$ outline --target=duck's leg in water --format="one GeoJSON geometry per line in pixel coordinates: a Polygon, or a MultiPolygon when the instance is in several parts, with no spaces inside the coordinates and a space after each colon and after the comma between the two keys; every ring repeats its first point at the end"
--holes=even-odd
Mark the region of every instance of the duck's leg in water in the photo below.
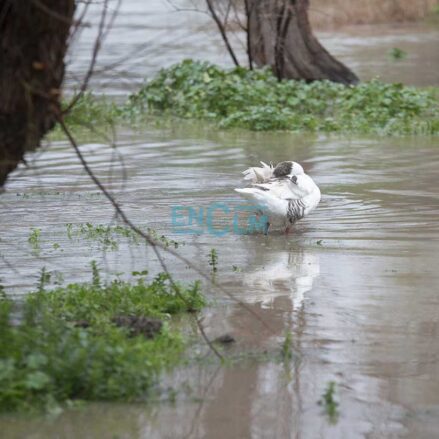
{"type": "MultiPolygon", "coordinates": [[[[256,218],[260,226],[264,219],[266,219],[266,217],[264,217],[264,212],[260,209],[256,211],[256,218]]],[[[267,235],[270,225],[269,221],[268,220],[264,223],[263,227],[264,235],[267,235]]]]}
{"type": "Polygon", "coordinates": [[[270,227],[270,223],[268,220],[265,224],[264,235],[268,235],[269,227],[270,227]]]}

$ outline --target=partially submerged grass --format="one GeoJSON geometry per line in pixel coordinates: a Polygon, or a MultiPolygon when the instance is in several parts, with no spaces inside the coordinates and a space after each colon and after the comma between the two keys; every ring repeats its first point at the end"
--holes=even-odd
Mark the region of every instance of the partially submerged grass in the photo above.
{"type": "Polygon", "coordinates": [[[28,242],[31,247],[34,254],[39,254],[39,253],[41,249],[40,245],[41,243],[40,239],[41,233],[41,229],[37,228],[31,228],[31,230],[28,238],[28,242]]]}
{"type": "MultiPolygon", "coordinates": [[[[98,243],[99,247],[103,249],[117,250],[119,246],[119,240],[122,238],[128,239],[130,244],[138,245],[141,243],[145,243],[145,240],[138,235],[139,234],[130,228],[130,227],[122,225],[115,225],[93,224],[88,222],[75,224],[70,223],[66,224],[67,237],[71,240],[75,238],[81,238],[98,243]]],[[[153,240],[157,241],[166,247],[170,247],[178,248],[179,244],[177,241],[168,238],[164,235],[160,235],[153,229],[149,227],[141,227],[153,240]]]]}
{"type": "Polygon", "coordinates": [[[354,86],[346,86],[326,81],[305,82],[289,80],[278,81],[269,69],[251,71],[243,68],[225,70],[209,63],[186,60],[181,63],[160,71],[156,78],[149,82],[137,93],[131,96],[125,111],[135,115],[149,110],[186,118],[204,119],[216,122],[222,127],[240,127],[257,130],[321,131],[326,132],[391,134],[439,134],[439,107],[436,90],[422,90],[400,84],[388,84],[375,80],[354,86]]]}
{"type": "Polygon", "coordinates": [[[239,127],[257,131],[274,130],[368,134],[391,135],[439,135],[439,111],[438,88],[421,89],[397,83],[389,84],[376,80],[361,83],[356,86],[346,86],[328,81],[316,81],[311,83],[289,80],[278,81],[269,69],[250,70],[243,68],[227,70],[208,63],[186,60],[169,68],[161,70],[154,79],[146,83],[138,93],[132,94],[125,105],[117,106],[104,99],[98,99],[86,94],[66,119],[70,127],[81,132],[81,128],[100,126],[104,130],[115,126],[137,126],[151,121],[157,116],[175,117],[208,121],[222,128],[239,127]]]}
{"type": "Polygon", "coordinates": [[[82,94],[82,96],[67,114],[66,121],[70,126],[81,126],[88,128],[104,127],[107,125],[112,125],[122,116],[120,106],[117,105],[104,97],[97,98],[89,92],[82,94]]]}
{"type": "Polygon", "coordinates": [[[149,284],[141,277],[135,286],[118,280],[102,286],[96,267],[93,271],[93,282],[89,284],[71,284],[64,288],[46,291],[43,282],[36,292],[28,295],[20,305],[3,295],[0,301],[0,411],[40,409],[49,410],[76,400],[118,400],[129,401],[144,399],[161,371],[174,365],[180,360],[185,341],[178,331],[170,328],[167,322],[171,315],[199,310],[204,304],[204,299],[200,292],[198,283],[191,286],[178,286],[180,294],[176,294],[166,274],[160,274],[149,284]]]}
{"type": "Polygon", "coordinates": [[[290,330],[286,332],[284,340],[281,347],[281,356],[284,361],[286,361],[291,360],[293,356],[292,339],[292,333],[290,330]]]}
{"type": "Polygon", "coordinates": [[[215,273],[218,271],[218,254],[216,249],[214,248],[212,248],[209,253],[208,256],[208,264],[210,265],[212,273],[214,274],[215,273]]]}
{"type": "Polygon", "coordinates": [[[390,50],[389,54],[392,59],[396,61],[399,60],[405,59],[407,56],[407,52],[399,48],[395,47],[390,50]]]}
{"type": "Polygon", "coordinates": [[[319,401],[319,404],[322,405],[330,423],[335,424],[338,420],[339,414],[338,405],[339,405],[335,399],[335,391],[336,385],[334,381],[329,381],[327,387],[324,393],[319,401]]]}
{"type": "MultiPolygon", "coordinates": [[[[118,250],[121,243],[123,243],[135,246],[147,245],[146,241],[128,226],[120,225],[94,224],[88,222],[84,223],[68,223],[65,225],[67,238],[72,242],[86,241],[95,245],[99,250],[114,251],[118,250]]],[[[33,254],[39,254],[45,250],[57,250],[61,247],[59,243],[55,242],[50,243],[49,238],[50,233],[47,231],[43,232],[38,228],[31,228],[29,233],[28,242],[33,254]]],[[[154,240],[161,244],[165,247],[178,248],[181,243],[160,234],[155,230],[146,226],[140,226],[140,229],[146,233],[154,240]]]]}

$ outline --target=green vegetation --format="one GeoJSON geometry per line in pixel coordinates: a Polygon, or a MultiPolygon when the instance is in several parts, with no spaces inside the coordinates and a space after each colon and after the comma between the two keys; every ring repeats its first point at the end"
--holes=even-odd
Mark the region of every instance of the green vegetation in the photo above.
{"type": "Polygon", "coordinates": [[[293,356],[292,345],[292,335],[291,331],[287,331],[281,348],[281,356],[283,360],[291,360],[293,356]]]}
{"type": "Polygon", "coordinates": [[[181,117],[210,120],[222,127],[240,127],[256,130],[316,131],[352,133],[374,133],[383,135],[406,134],[439,134],[439,108],[436,89],[423,90],[398,84],[387,84],[376,80],[349,87],[327,81],[306,82],[287,80],[279,82],[268,69],[250,71],[243,68],[225,70],[209,63],[186,60],[179,64],[160,71],[156,78],[149,82],[137,93],[131,96],[123,112],[135,117],[149,111],[181,117]]]}
{"type": "Polygon", "coordinates": [[[40,274],[37,285],[37,292],[41,293],[45,290],[46,284],[47,286],[50,282],[51,278],[51,273],[47,271],[45,267],[43,267],[40,272],[40,274]]]}
{"type": "MultiPolygon", "coordinates": [[[[76,103],[68,113],[66,119],[69,126],[83,126],[94,130],[98,127],[104,127],[107,125],[113,125],[121,116],[121,110],[115,103],[111,102],[104,98],[97,99],[89,92],[83,94],[81,98],[76,103]]],[[[68,103],[64,105],[64,107],[69,104],[68,103]]]]}
{"type": "MultiPolygon", "coordinates": [[[[113,226],[100,224],[92,224],[87,222],[87,223],[72,224],[70,223],[66,224],[66,232],[69,239],[80,238],[95,242],[96,242],[101,249],[117,250],[119,247],[119,241],[122,237],[128,239],[130,244],[139,244],[144,241],[134,230],[126,226],[117,225],[113,226]]],[[[161,236],[154,230],[148,227],[143,230],[150,235],[152,239],[160,242],[166,247],[171,246],[175,248],[178,248],[179,243],[162,235],[161,236]]]]}
{"type": "Polygon", "coordinates": [[[38,291],[30,294],[20,303],[12,301],[4,293],[0,299],[0,401],[0,411],[27,410],[40,409],[50,411],[79,400],[116,400],[129,401],[144,399],[161,371],[175,365],[181,358],[185,342],[180,332],[170,328],[168,321],[171,314],[198,311],[205,303],[198,282],[191,286],[177,285],[178,293],[173,288],[167,274],[159,274],[149,283],[142,277],[133,285],[119,281],[103,285],[95,263],[93,269],[93,281],[89,284],[73,284],[49,291],[45,290],[45,269],[38,286],[38,291]]]}
{"type": "Polygon", "coordinates": [[[398,60],[405,59],[407,56],[407,52],[399,48],[392,48],[390,52],[390,57],[394,60],[398,60]]]}
{"type": "MultiPolygon", "coordinates": [[[[157,116],[168,116],[209,121],[222,128],[239,127],[258,131],[273,130],[320,132],[335,132],[347,134],[410,135],[437,135],[439,131],[439,111],[438,88],[419,89],[398,83],[389,84],[374,80],[354,86],[346,86],[326,81],[307,82],[290,80],[278,81],[269,69],[249,70],[241,67],[227,70],[208,63],[186,60],[169,68],[161,70],[154,79],[146,83],[139,92],[131,95],[127,103],[119,106],[104,99],[94,97],[90,94],[85,94],[67,117],[67,123],[81,138],[82,128],[89,128],[99,137],[116,125],[133,127],[146,122],[157,121],[157,116]]],[[[388,55],[395,60],[404,58],[407,53],[395,47],[388,55]]],[[[60,136],[59,129],[53,136],[60,136]]]]}
{"type": "Polygon", "coordinates": [[[31,247],[33,252],[37,254],[39,253],[41,249],[40,245],[41,243],[40,239],[41,235],[41,230],[38,228],[31,228],[31,230],[30,234],[28,238],[28,243],[29,243],[31,247]]]}
{"type": "Polygon", "coordinates": [[[118,225],[112,226],[100,224],[82,223],[74,225],[69,222],[66,226],[67,235],[70,240],[77,238],[82,238],[91,241],[97,242],[100,248],[113,250],[117,250],[119,245],[119,238],[128,238],[132,244],[139,244],[139,236],[132,229],[118,225]]]}
{"type": "Polygon", "coordinates": [[[331,423],[336,423],[338,419],[339,413],[338,408],[338,404],[335,399],[335,382],[330,381],[327,386],[326,390],[319,401],[319,404],[322,405],[328,418],[331,423]]]}
{"type": "Polygon", "coordinates": [[[212,272],[215,273],[217,272],[218,268],[218,254],[216,250],[217,249],[212,248],[210,251],[208,256],[209,260],[208,262],[211,267],[212,272]]]}

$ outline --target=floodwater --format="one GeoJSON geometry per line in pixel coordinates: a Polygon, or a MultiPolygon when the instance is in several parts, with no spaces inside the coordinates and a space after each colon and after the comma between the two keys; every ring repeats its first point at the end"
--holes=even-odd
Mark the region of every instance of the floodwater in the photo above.
{"type": "MultiPolygon", "coordinates": [[[[243,131],[216,131],[198,124],[183,124],[140,132],[119,138],[118,152],[123,155],[126,180],[117,177],[121,169],[105,146],[89,145],[82,147],[97,174],[106,182],[113,164],[112,188],[131,219],[139,225],[149,224],[185,244],[178,249],[197,266],[209,272],[208,253],[214,247],[219,255],[217,282],[249,306],[267,324],[267,328],[248,311],[207,286],[206,291],[215,304],[205,311],[204,325],[212,338],[229,332],[237,341],[226,353],[234,358],[238,353],[249,357],[222,368],[213,358],[176,372],[161,384],[178,388],[176,401],[147,405],[92,405],[83,410],[68,411],[56,419],[1,417],[0,425],[7,438],[88,437],[155,438],[197,437],[220,438],[365,437],[369,438],[398,437],[431,438],[439,428],[439,274],[436,267],[439,250],[439,195],[437,189],[439,150],[433,139],[345,139],[299,136],[286,133],[255,133],[243,131]],[[227,202],[231,210],[240,202],[232,188],[241,186],[240,170],[260,159],[277,161],[290,157],[300,161],[322,189],[322,203],[312,215],[296,225],[293,235],[240,235],[232,232],[218,238],[205,224],[198,235],[179,235],[172,223],[173,206],[209,207],[214,202],[227,202]],[[335,381],[340,414],[337,424],[331,424],[317,403],[330,381],[335,381]],[[287,330],[292,331],[293,359],[287,366],[274,359],[287,330]],[[251,358],[263,352],[265,360],[251,358]]],[[[17,272],[3,268],[0,275],[13,292],[36,284],[39,269],[44,265],[50,270],[62,272],[66,281],[90,278],[89,262],[94,258],[110,275],[144,269],[158,270],[150,251],[142,247],[123,245],[117,250],[99,251],[91,241],[70,242],[66,233],[66,223],[111,223],[112,211],[87,178],[70,148],[64,142],[56,142],[25,172],[18,170],[12,177],[6,193],[2,195],[0,253],[17,272]],[[34,256],[27,240],[31,226],[42,228],[40,255],[34,256]]],[[[170,256],[165,257],[179,279],[194,279],[194,273],[170,256]]],[[[221,226],[232,223],[232,215],[223,214],[221,226]]]]}
{"type": "MultiPolygon", "coordinates": [[[[90,86],[96,92],[100,92],[123,99],[127,93],[137,90],[146,78],[151,78],[160,68],[169,66],[186,58],[203,59],[227,67],[233,67],[231,59],[213,22],[205,12],[205,0],[123,0],[118,15],[99,54],[95,75],[90,86]]],[[[335,56],[356,72],[362,81],[378,77],[385,81],[422,86],[439,85],[439,53],[437,49],[439,38],[439,29],[437,23],[419,23],[353,26],[316,33],[322,44],[335,56]],[[393,48],[399,48],[406,53],[405,59],[393,60],[390,53],[393,48]]],[[[100,3],[90,9],[95,12],[87,16],[85,22],[95,26],[85,27],[75,40],[68,65],[67,88],[77,88],[89,66],[100,15],[100,3]]],[[[246,54],[242,43],[246,39],[238,31],[229,35],[240,62],[246,66],[246,54]]],[[[110,12],[116,8],[117,0],[110,0],[110,12]]]]}
{"type": "MultiPolygon", "coordinates": [[[[210,272],[208,253],[214,247],[218,253],[218,270],[214,281],[247,305],[237,304],[208,284],[204,290],[213,303],[203,312],[206,331],[211,338],[230,333],[237,341],[223,350],[233,361],[223,366],[202,346],[196,346],[205,359],[180,368],[162,380],[160,401],[147,404],[89,404],[83,409],[68,410],[56,417],[0,416],[1,438],[280,438],[433,438],[439,430],[439,211],[438,173],[439,151],[436,138],[347,138],[279,133],[257,133],[240,130],[219,131],[204,123],[174,122],[148,126],[140,132],[118,131],[115,148],[87,142],[81,148],[96,174],[109,186],[130,218],[138,225],[151,227],[183,244],[177,249],[200,269],[210,272]],[[292,235],[235,234],[232,219],[241,202],[233,188],[243,186],[240,171],[263,160],[274,162],[287,159],[299,161],[322,189],[322,202],[315,212],[297,224],[292,235]],[[190,227],[176,228],[172,209],[191,208],[196,212],[215,208],[214,229],[205,223],[194,224],[195,234],[190,227]],[[318,403],[331,381],[335,382],[339,416],[332,421],[318,403]],[[280,346],[288,330],[292,333],[292,361],[279,361],[280,346]],[[230,231],[219,237],[217,231],[229,225],[230,231]]],[[[67,237],[67,223],[116,224],[112,209],[86,175],[68,144],[57,140],[45,150],[28,156],[29,170],[22,167],[11,176],[6,192],[0,196],[0,278],[8,293],[20,294],[34,287],[43,266],[52,273],[52,282],[90,280],[90,262],[94,259],[110,279],[147,268],[153,273],[161,269],[150,249],[121,240],[119,249],[105,248],[94,240],[67,237]],[[41,228],[40,244],[36,249],[28,241],[31,228],[41,228]]],[[[92,86],[114,96],[123,96],[156,68],[193,54],[210,45],[205,28],[196,21],[186,43],[180,34],[173,35],[160,58],[145,63],[141,50],[136,64],[130,64],[126,75],[119,70],[100,72],[92,86]]],[[[146,27],[132,25],[137,34],[128,38],[127,27],[142,20],[136,9],[148,2],[127,1],[117,32],[103,53],[102,63],[114,62],[138,42],[146,27]]],[[[165,259],[178,279],[193,280],[198,276],[182,262],[166,254],[165,259]]],[[[362,47],[352,43],[343,53],[359,66],[367,59],[362,47]]],[[[71,62],[70,73],[85,71],[85,48],[79,44],[79,56],[71,62]]],[[[429,71],[420,70],[417,78],[408,73],[408,82],[437,84],[429,71]]],[[[393,63],[381,73],[398,76],[399,65],[405,73],[411,67],[393,63]]],[[[168,35],[158,7],[154,22],[158,32],[168,35]]],[[[430,42],[427,30],[412,39],[419,47],[430,42]]],[[[375,36],[368,35],[370,46],[381,47],[383,55],[389,49],[375,36]]],[[[214,62],[221,56],[214,49],[208,54],[214,62]]],[[[424,50],[434,59],[433,45],[424,50]]],[[[179,225],[187,219],[184,215],[177,218],[179,225]]],[[[170,17],[166,25],[178,27],[170,17]]],[[[151,10],[160,3],[151,0],[151,10]]]]}

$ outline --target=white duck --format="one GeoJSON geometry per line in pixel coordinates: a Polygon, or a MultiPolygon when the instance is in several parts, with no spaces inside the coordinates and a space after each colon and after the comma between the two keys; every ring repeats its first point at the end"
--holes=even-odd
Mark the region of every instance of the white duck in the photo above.
{"type": "Polygon", "coordinates": [[[289,232],[290,226],[310,213],[317,206],[320,201],[321,195],[319,188],[314,182],[304,171],[301,165],[292,161],[285,161],[280,163],[275,167],[262,162],[262,167],[251,167],[244,171],[244,179],[252,181],[252,187],[246,188],[238,188],[234,189],[248,199],[257,202],[261,209],[258,209],[266,214],[268,219],[265,231],[266,235],[271,224],[280,223],[285,229],[285,233],[289,232]]]}

